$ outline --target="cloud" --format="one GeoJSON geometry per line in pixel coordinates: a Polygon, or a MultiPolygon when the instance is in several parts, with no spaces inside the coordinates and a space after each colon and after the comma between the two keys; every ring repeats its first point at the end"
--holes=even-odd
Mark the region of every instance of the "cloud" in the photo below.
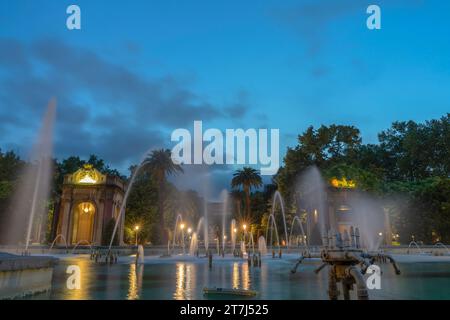
{"type": "Polygon", "coordinates": [[[230,165],[209,165],[201,164],[197,165],[183,165],[182,167],[185,173],[169,179],[182,189],[193,189],[204,195],[209,200],[217,199],[220,193],[225,188],[229,188],[233,172],[234,172],[234,167],[230,165]]]}
{"type": "Polygon", "coordinates": [[[240,119],[247,114],[247,112],[250,107],[249,108],[248,93],[244,90],[240,90],[242,91],[239,91],[235,99],[235,100],[232,104],[225,108],[225,112],[227,116],[233,119],[240,119]]]}
{"type": "Polygon", "coordinates": [[[132,162],[136,162],[147,149],[167,147],[170,142],[170,132],[177,127],[188,127],[195,120],[200,119],[204,121],[232,117],[242,117],[246,110],[241,95],[235,105],[222,108],[203,99],[175,76],[153,77],[135,72],[123,65],[115,64],[94,51],[81,47],[75,47],[57,39],[43,39],[27,44],[15,40],[0,38],[0,85],[2,89],[0,96],[0,116],[3,122],[2,131],[10,133],[2,135],[0,142],[4,145],[8,144],[31,145],[33,136],[37,130],[45,107],[50,97],[56,97],[58,102],[55,140],[55,151],[60,158],[73,154],[87,156],[92,153],[98,154],[114,166],[126,167],[132,162]],[[23,132],[27,133],[27,140],[15,141],[23,132]]]}
{"type": "Polygon", "coordinates": [[[125,108],[135,113],[136,118],[142,122],[156,119],[160,125],[176,126],[193,120],[199,117],[206,120],[213,118],[221,114],[220,110],[203,101],[195,94],[188,89],[181,87],[176,78],[170,75],[161,79],[148,79],[130,70],[123,66],[114,64],[110,62],[91,51],[84,49],[70,47],[64,43],[46,40],[35,43],[33,47],[33,52],[38,59],[49,67],[51,73],[63,73],[70,84],[77,88],[83,88],[97,103],[108,104],[110,109],[125,108]]]}
{"type": "MultiPolygon", "coordinates": [[[[333,29],[338,20],[355,14],[361,22],[361,28],[365,28],[366,10],[369,5],[374,4],[371,0],[341,0],[337,1],[325,0],[307,0],[294,5],[276,6],[268,13],[274,20],[288,27],[299,35],[305,42],[307,52],[310,57],[316,56],[325,49],[328,32],[333,29]]],[[[375,3],[383,10],[394,7],[400,7],[402,8],[422,5],[424,0],[379,0],[375,3]]]]}
{"type": "Polygon", "coordinates": [[[367,6],[366,1],[356,0],[348,0],[332,1],[317,0],[313,1],[307,1],[293,6],[283,7],[278,7],[273,9],[270,14],[276,21],[288,26],[300,35],[305,41],[308,54],[312,56],[317,54],[322,50],[328,29],[332,22],[346,15],[353,14],[359,9],[363,15],[367,6]]]}
{"type": "Polygon", "coordinates": [[[330,68],[323,66],[316,66],[318,67],[314,67],[311,71],[311,75],[316,78],[320,78],[326,76],[330,73],[330,68]]]}

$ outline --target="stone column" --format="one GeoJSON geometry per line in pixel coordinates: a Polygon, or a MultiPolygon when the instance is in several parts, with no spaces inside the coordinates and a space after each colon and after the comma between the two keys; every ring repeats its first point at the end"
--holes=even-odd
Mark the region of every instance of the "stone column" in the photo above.
{"type": "Polygon", "coordinates": [[[104,224],[104,201],[101,199],[96,199],[97,211],[96,223],[97,223],[96,227],[95,236],[95,242],[97,245],[101,245],[102,243],[103,230],[105,225],[104,224]]]}
{"type": "MultiPolygon", "coordinates": [[[[61,222],[61,233],[67,241],[67,245],[71,243],[70,234],[70,219],[71,201],[65,200],[62,201],[60,216],[61,222]]],[[[58,239],[58,243],[62,243],[62,239],[58,239]]]]}

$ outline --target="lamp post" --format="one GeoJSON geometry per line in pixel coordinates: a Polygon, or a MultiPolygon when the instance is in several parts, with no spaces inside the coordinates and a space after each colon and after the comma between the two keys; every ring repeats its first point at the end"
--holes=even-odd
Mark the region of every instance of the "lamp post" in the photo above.
{"type": "Polygon", "coordinates": [[[134,228],[135,232],[135,244],[137,247],[138,243],[138,235],[139,227],[137,224],[134,228]]]}
{"type": "Polygon", "coordinates": [[[244,222],[243,226],[244,234],[243,238],[244,244],[244,248],[246,248],[246,230],[247,226],[244,222]]]}
{"type": "Polygon", "coordinates": [[[233,228],[233,234],[231,234],[231,239],[233,254],[235,253],[235,248],[237,237],[237,228],[233,228]]]}
{"type": "Polygon", "coordinates": [[[383,239],[383,233],[381,232],[378,233],[379,237],[380,237],[378,246],[380,247],[383,243],[384,242],[383,239]]]}

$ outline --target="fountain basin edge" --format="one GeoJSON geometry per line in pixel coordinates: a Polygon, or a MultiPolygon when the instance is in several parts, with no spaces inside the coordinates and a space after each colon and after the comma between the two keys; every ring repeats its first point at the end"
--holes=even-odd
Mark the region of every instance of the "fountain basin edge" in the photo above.
{"type": "Polygon", "coordinates": [[[55,257],[43,256],[21,256],[5,253],[0,253],[0,299],[14,299],[21,298],[39,293],[45,292],[51,289],[53,273],[53,269],[59,260],[55,257]]]}

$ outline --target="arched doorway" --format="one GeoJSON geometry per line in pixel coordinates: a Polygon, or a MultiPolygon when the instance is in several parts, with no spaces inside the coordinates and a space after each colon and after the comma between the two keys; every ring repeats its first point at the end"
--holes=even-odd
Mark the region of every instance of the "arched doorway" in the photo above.
{"type": "Polygon", "coordinates": [[[90,202],[82,202],[77,205],[74,209],[73,221],[72,234],[72,239],[71,243],[75,244],[81,241],[87,241],[92,244],[94,229],[94,225],[96,210],[94,205],[90,202]]]}

